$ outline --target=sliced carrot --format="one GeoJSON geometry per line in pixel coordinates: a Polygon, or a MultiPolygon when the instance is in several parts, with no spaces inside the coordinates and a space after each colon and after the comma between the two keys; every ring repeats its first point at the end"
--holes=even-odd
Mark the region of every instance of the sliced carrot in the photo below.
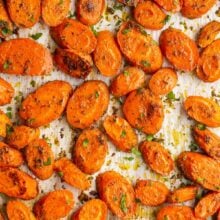
{"type": "Polygon", "coordinates": [[[89,28],[78,21],[77,20],[69,19],[65,19],[61,24],[56,27],[51,28],[51,33],[53,38],[56,42],[58,44],[62,47],[71,49],[78,54],[82,53],[85,54],[89,54],[93,52],[96,46],[97,42],[96,38],[93,33],[89,28]]]}
{"type": "Polygon", "coordinates": [[[40,17],[40,11],[41,1],[39,0],[7,0],[7,8],[11,19],[16,25],[20,27],[29,28],[36,24],[38,21],[40,17]]]}
{"type": "Polygon", "coordinates": [[[147,89],[139,89],[141,90],[136,90],[130,93],[126,99],[123,106],[123,112],[128,122],[134,127],[148,134],[153,134],[157,133],[160,129],[162,125],[164,117],[164,114],[163,107],[161,99],[157,96],[155,95],[147,89]]]}
{"type": "Polygon", "coordinates": [[[0,100],[0,106],[3,105],[9,104],[11,101],[14,95],[14,89],[10,83],[5,80],[1,78],[0,79],[0,89],[1,93],[0,100]]]}
{"type": "Polygon", "coordinates": [[[145,1],[140,3],[135,7],[134,12],[134,17],[137,22],[144,27],[148,29],[157,30],[162,29],[165,23],[166,15],[160,8],[158,5],[151,1],[145,1]]]}
{"type": "Polygon", "coordinates": [[[72,192],[68,190],[57,190],[48,193],[41,198],[40,200],[35,203],[34,208],[34,215],[35,213],[37,219],[50,220],[58,220],[67,216],[72,209],[74,205],[74,198],[72,192]]]}
{"type": "Polygon", "coordinates": [[[169,93],[176,85],[178,80],[178,77],[176,73],[173,69],[169,68],[162,68],[159,70],[154,74],[152,76],[149,82],[149,87],[152,92],[157,95],[165,95],[169,93]]]}
{"type": "Polygon", "coordinates": [[[105,1],[103,0],[81,0],[77,1],[77,17],[80,21],[86,25],[93,25],[99,22],[99,20],[100,20],[105,8],[105,1]]]}
{"type": "Polygon", "coordinates": [[[98,199],[91,199],[91,200],[85,203],[81,208],[76,211],[72,217],[72,220],[103,220],[107,219],[107,207],[105,203],[102,200],[98,199]]]}
{"type": "Polygon", "coordinates": [[[62,49],[58,48],[55,50],[54,59],[55,63],[56,63],[58,68],[62,71],[68,74],[73,77],[80,78],[86,78],[88,74],[92,71],[93,63],[92,59],[90,55],[78,54],[68,49],[62,49]]]}
{"type": "Polygon", "coordinates": [[[23,158],[22,153],[17,150],[10,147],[6,144],[2,142],[0,142],[0,167],[18,167],[22,165],[24,161],[23,158]]]}
{"type": "Polygon", "coordinates": [[[199,218],[203,218],[205,219],[215,214],[220,208],[220,193],[213,192],[203,197],[197,204],[195,208],[195,216],[199,218]]]}
{"type": "Polygon", "coordinates": [[[15,147],[13,148],[21,149],[28,145],[29,144],[33,141],[39,138],[40,132],[38,128],[35,129],[22,125],[18,126],[12,126],[7,134],[6,142],[11,146],[15,147]]]}
{"type": "Polygon", "coordinates": [[[14,39],[6,41],[0,44],[0,71],[4,73],[10,74],[23,75],[32,75],[30,76],[39,75],[49,74],[52,70],[53,64],[51,55],[48,49],[44,48],[41,44],[38,43],[33,40],[26,38],[21,38],[17,39],[14,39]]]}
{"type": "Polygon", "coordinates": [[[114,171],[106,171],[98,176],[96,180],[99,195],[101,199],[105,202],[107,206],[117,217],[122,218],[132,218],[135,212],[136,207],[135,200],[135,195],[134,190],[131,184],[122,176],[118,173],[114,171]]]}
{"type": "Polygon", "coordinates": [[[144,160],[147,165],[154,171],[162,175],[168,175],[174,168],[174,162],[168,150],[165,149],[160,143],[151,141],[146,141],[141,144],[140,149],[141,152],[144,160]]]}
{"type": "Polygon", "coordinates": [[[197,44],[202,48],[204,48],[211,44],[215,39],[216,37],[220,32],[220,22],[214,20],[208,23],[203,27],[201,29],[199,35],[197,39],[197,44]]]}
{"type": "Polygon", "coordinates": [[[0,220],[4,220],[3,214],[0,212],[0,220]]]}
{"type": "Polygon", "coordinates": [[[188,220],[192,220],[196,219],[194,217],[193,211],[190,207],[184,206],[166,206],[162,208],[161,208],[157,215],[157,220],[188,220]]]}
{"type": "Polygon", "coordinates": [[[6,137],[7,133],[10,132],[10,129],[12,125],[12,123],[8,117],[4,112],[0,110],[0,137],[4,137],[2,138],[6,137]]]}
{"type": "Polygon", "coordinates": [[[28,200],[32,199],[36,197],[38,193],[38,182],[26,173],[15,168],[3,168],[5,169],[0,169],[0,192],[7,195],[7,196],[28,200]]]}
{"type": "Polygon", "coordinates": [[[184,105],[185,110],[189,116],[197,121],[206,125],[210,127],[219,127],[220,125],[220,107],[217,103],[212,100],[211,99],[200,96],[190,96],[185,100],[184,105]]]}
{"type": "Polygon", "coordinates": [[[181,12],[183,16],[193,19],[194,18],[198,18],[205,14],[215,5],[216,1],[217,0],[205,0],[207,1],[201,0],[184,0],[183,3],[181,12]]]}
{"type": "Polygon", "coordinates": [[[208,129],[202,130],[197,127],[194,127],[193,131],[193,135],[196,142],[202,150],[203,150],[211,157],[216,160],[219,160],[220,162],[220,137],[214,133],[212,132],[208,129]]]}
{"type": "Polygon", "coordinates": [[[176,12],[180,11],[182,6],[183,0],[154,0],[157,4],[167,11],[176,12]]]}
{"type": "Polygon", "coordinates": [[[128,152],[134,147],[138,145],[138,140],[137,136],[134,131],[131,127],[126,120],[120,117],[115,115],[111,115],[106,117],[103,124],[104,127],[106,132],[111,139],[112,141],[118,149],[123,151],[128,152]]]}
{"type": "Polygon", "coordinates": [[[0,37],[3,38],[4,38],[12,34],[13,28],[12,22],[10,20],[3,0],[0,0],[0,37]]]}
{"type": "Polygon", "coordinates": [[[220,64],[218,55],[220,52],[220,40],[217,40],[213,42],[203,50],[200,56],[198,64],[196,71],[198,77],[205,82],[213,82],[219,79],[220,79],[220,64]]]}
{"type": "Polygon", "coordinates": [[[183,187],[176,189],[171,193],[170,194],[168,198],[168,202],[173,203],[180,203],[195,199],[197,194],[198,188],[197,186],[185,186],[187,187],[183,187]]]}
{"type": "Polygon", "coordinates": [[[77,168],[69,159],[65,158],[61,158],[55,162],[55,168],[54,166],[55,171],[57,171],[62,180],[63,180],[70,185],[79,189],[84,190],[88,189],[90,187],[90,183],[86,175],[77,168]]]}
{"type": "Polygon", "coordinates": [[[135,195],[136,199],[140,201],[143,204],[147,206],[158,206],[164,203],[166,200],[169,193],[169,189],[164,184],[157,181],[147,180],[139,180],[136,182],[135,189],[135,195]]]}
{"type": "Polygon", "coordinates": [[[135,6],[139,3],[143,1],[144,0],[116,0],[119,2],[127,6],[135,6]]]}
{"type": "Polygon", "coordinates": [[[113,95],[117,97],[126,95],[127,94],[132,91],[137,89],[143,87],[146,80],[146,76],[144,72],[140,69],[136,67],[126,67],[123,71],[123,72],[118,75],[111,83],[110,90],[113,95]]]}
{"type": "Polygon", "coordinates": [[[34,215],[30,209],[25,204],[18,200],[10,200],[7,204],[6,210],[8,218],[11,220],[29,220],[36,220],[35,216],[34,215]]]}
{"type": "Polygon", "coordinates": [[[159,41],[160,41],[160,46],[163,53],[169,62],[177,69],[185,71],[191,71],[195,69],[198,62],[199,56],[199,52],[195,42],[191,39],[185,34],[181,31],[177,29],[173,28],[169,28],[167,29],[161,33],[159,41]]]}
{"type": "Polygon", "coordinates": [[[220,211],[219,211],[217,216],[217,220],[220,220],[220,211]]]}
{"type": "Polygon", "coordinates": [[[35,128],[46,125],[60,117],[64,111],[67,103],[72,92],[72,87],[68,82],[56,80],[54,81],[48,82],[40,87],[34,92],[28,95],[24,100],[21,105],[19,113],[20,117],[25,120],[27,125],[33,128],[35,128]]]}
{"type": "Polygon", "coordinates": [[[143,28],[136,23],[132,21],[129,21],[122,24],[117,34],[117,40],[120,48],[122,52],[129,61],[133,64],[140,67],[145,71],[148,73],[152,73],[158,70],[162,65],[163,60],[161,51],[159,47],[155,42],[150,35],[145,32],[143,28]]]}
{"type": "Polygon", "coordinates": [[[61,24],[68,14],[70,7],[70,0],[43,0],[41,4],[42,9],[41,14],[42,12],[42,17],[45,23],[49,26],[56,26],[60,24],[61,24]]]}
{"type": "Polygon", "coordinates": [[[94,52],[94,60],[95,64],[101,73],[105,76],[112,76],[118,73],[119,70],[122,63],[122,57],[114,38],[113,34],[109,31],[100,31],[98,35],[96,48],[94,52]]]}
{"type": "Polygon", "coordinates": [[[73,95],[70,99],[67,106],[67,119],[70,124],[74,127],[84,129],[82,128],[86,128],[90,126],[95,122],[104,114],[108,107],[109,99],[109,94],[107,85],[104,82],[96,80],[97,81],[93,80],[82,83],[74,92],[73,95]]]}
{"type": "Polygon", "coordinates": [[[37,139],[29,144],[26,148],[25,151],[25,153],[27,164],[30,169],[39,179],[43,180],[47,179],[51,177],[53,173],[54,157],[54,155],[51,148],[44,139],[37,139]]]}
{"type": "Polygon", "coordinates": [[[179,155],[177,163],[183,172],[186,177],[193,181],[194,181],[199,184],[206,189],[207,189],[220,192],[220,165],[218,162],[211,158],[206,156],[199,153],[191,152],[184,152],[179,155]]]}

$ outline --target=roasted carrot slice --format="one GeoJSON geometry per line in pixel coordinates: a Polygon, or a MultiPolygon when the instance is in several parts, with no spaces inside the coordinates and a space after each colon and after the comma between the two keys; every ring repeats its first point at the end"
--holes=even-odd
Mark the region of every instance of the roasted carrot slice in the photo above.
{"type": "Polygon", "coordinates": [[[112,76],[118,73],[119,70],[122,63],[122,57],[114,38],[113,34],[109,31],[100,31],[98,35],[96,48],[94,52],[94,60],[95,64],[101,73],[105,76],[112,76]]]}
{"type": "Polygon", "coordinates": [[[145,32],[143,28],[136,23],[132,21],[129,21],[122,24],[117,34],[117,40],[120,48],[122,52],[129,61],[133,64],[140,67],[145,71],[148,73],[152,73],[158,70],[162,65],[163,60],[160,48],[159,47],[155,42],[150,35],[145,32]]]}
{"type": "Polygon", "coordinates": [[[93,25],[97,23],[98,23],[101,18],[103,12],[105,8],[105,1],[103,0],[80,0],[78,1],[77,2],[77,17],[80,21],[86,25],[93,25]]]}
{"type": "Polygon", "coordinates": [[[12,124],[10,120],[6,114],[2,111],[0,109],[0,137],[4,137],[2,138],[6,137],[7,133],[10,132],[10,127],[11,129],[12,124]]]}
{"type": "Polygon", "coordinates": [[[139,180],[136,182],[135,189],[135,196],[138,201],[147,206],[157,206],[163,204],[166,200],[169,193],[169,189],[164,184],[157,181],[147,180],[139,180]]]}
{"type": "Polygon", "coordinates": [[[40,87],[34,92],[28,95],[22,103],[19,113],[20,117],[25,120],[27,125],[33,128],[35,128],[46,125],[60,117],[64,111],[69,98],[72,92],[72,87],[68,82],[56,80],[54,81],[48,82],[40,87]]]}
{"type": "Polygon", "coordinates": [[[8,133],[7,131],[7,135],[6,142],[11,146],[18,149],[22,149],[23,148],[29,144],[33,141],[39,138],[40,132],[38,128],[35,129],[22,125],[18,126],[14,126],[10,127],[8,133]]]}
{"type": "Polygon", "coordinates": [[[168,150],[165,149],[160,143],[151,141],[145,141],[147,142],[143,142],[140,146],[140,150],[142,154],[144,160],[147,165],[154,171],[162,175],[168,175],[174,168],[174,162],[168,150]]]}
{"type": "Polygon", "coordinates": [[[197,121],[206,125],[210,127],[219,127],[220,125],[220,107],[217,103],[212,100],[211,99],[200,96],[190,96],[185,100],[184,105],[185,110],[190,117],[197,121]]]}
{"type": "Polygon", "coordinates": [[[116,0],[119,2],[127,6],[135,6],[139,3],[143,1],[144,0],[116,0]]]}
{"type": "Polygon", "coordinates": [[[157,30],[162,29],[165,23],[166,15],[160,8],[158,5],[151,1],[145,1],[140,3],[135,7],[134,12],[134,17],[137,22],[144,27],[148,29],[157,30]]]}
{"type": "Polygon", "coordinates": [[[79,189],[84,190],[89,188],[90,187],[90,183],[85,174],[78,169],[69,159],[65,158],[61,158],[55,162],[55,168],[54,166],[55,171],[57,171],[62,180],[63,180],[70,185],[79,189]]]}
{"type": "Polygon", "coordinates": [[[56,63],[58,68],[62,71],[68,74],[73,77],[80,78],[86,78],[87,75],[92,71],[93,63],[92,59],[90,55],[78,54],[68,49],[62,49],[58,48],[55,50],[54,59],[55,63],[56,63]]]}
{"type": "Polygon", "coordinates": [[[202,150],[203,150],[211,157],[216,160],[219,160],[220,162],[220,137],[214,133],[212,132],[208,129],[202,130],[197,127],[194,127],[193,131],[193,135],[196,142],[202,150]]]}
{"type": "Polygon", "coordinates": [[[212,192],[214,193],[211,193],[202,198],[197,204],[195,208],[195,216],[199,218],[203,218],[205,219],[209,217],[210,216],[214,215],[220,208],[220,193],[212,192]]]}
{"type": "Polygon", "coordinates": [[[41,5],[42,9],[42,17],[45,23],[49,26],[56,26],[62,23],[65,18],[68,14],[70,7],[70,0],[43,0],[41,5]]]}
{"type": "Polygon", "coordinates": [[[169,68],[162,68],[159,70],[153,75],[152,76],[149,82],[149,87],[152,92],[157,95],[165,95],[167,94],[176,86],[178,79],[176,72],[173,69],[169,68]]]}
{"type": "Polygon", "coordinates": [[[4,220],[3,214],[0,212],[0,220],[4,220]]]}
{"type": "Polygon", "coordinates": [[[168,0],[154,0],[157,4],[167,11],[176,12],[180,11],[181,9],[183,0],[172,0],[174,1],[168,0]]]}
{"type": "Polygon", "coordinates": [[[55,190],[57,191],[50,192],[43,196],[40,200],[35,203],[34,208],[34,215],[35,213],[37,219],[50,220],[58,220],[67,216],[73,207],[74,203],[74,198],[72,192],[68,190],[55,190]]]}
{"type": "Polygon", "coordinates": [[[36,197],[38,193],[38,182],[26,173],[15,168],[3,168],[1,169],[0,170],[0,192],[7,195],[7,196],[28,200],[32,199],[36,197]]]}
{"type": "Polygon", "coordinates": [[[219,211],[217,216],[217,220],[220,220],[220,211],[219,211]]]}
{"type": "Polygon", "coordinates": [[[94,123],[96,121],[104,114],[108,107],[109,99],[109,94],[107,85],[104,82],[100,81],[90,80],[92,81],[85,82],[78,87],[74,92],[72,97],[70,99],[67,106],[67,119],[70,124],[74,127],[83,129],[88,127],[94,123]]]}
{"type": "Polygon", "coordinates": [[[105,159],[108,149],[106,137],[104,135],[99,129],[93,129],[95,128],[91,129],[87,129],[82,132],[78,138],[74,147],[73,154],[73,159],[75,163],[83,172],[88,174],[92,174],[100,170],[105,160],[105,159]]]}
{"type": "Polygon", "coordinates": [[[199,52],[195,42],[186,35],[181,31],[177,29],[171,28],[167,29],[161,33],[159,41],[160,41],[160,46],[163,53],[169,62],[177,69],[179,69],[185,71],[190,71],[194,70],[198,62],[199,56],[199,52]]]}
{"type": "Polygon", "coordinates": [[[106,132],[111,139],[113,143],[114,143],[116,147],[123,151],[128,152],[134,147],[138,145],[138,141],[137,136],[134,131],[126,120],[120,117],[115,115],[111,115],[106,117],[103,124],[104,127],[106,132]]]}
{"type": "Polygon", "coordinates": [[[201,54],[199,60],[198,65],[196,71],[198,77],[205,82],[213,82],[219,79],[220,79],[220,65],[218,55],[216,55],[220,53],[220,40],[216,40],[204,49],[201,54]]]}
{"type": "Polygon", "coordinates": [[[40,15],[40,11],[41,1],[39,0],[7,0],[7,8],[11,19],[16,25],[20,27],[29,28],[33,26],[38,22],[40,15]]]}
{"type": "Polygon", "coordinates": [[[110,88],[111,93],[115,96],[117,97],[126,95],[127,94],[132,91],[137,89],[143,87],[146,79],[146,76],[144,72],[140,69],[136,67],[126,67],[123,71],[123,72],[118,75],[112,82],[110,88]]]}
{"type": "Polygon", "coordinates": [[[1,93],[0,100],[0,106],[3,105],[9,104],[11,101],[14,95],[14,90],[11,84],[5,80],[1,78],[0,79],[0,89],[1,93]]]}
{"type": "Polygon", "coordinates": [[[220,22],[214,20],[210,22],[203,27],[201,29],[197,39],[197,44],[202,48],[204,48],[211,44],[215,39],[216,37],[220,32],[220,22]]]}
{"type": "Polygon", "coordinates": [[[22,165],[24,161],[23,162],[23,157],[21,153],[17,150],[10,147],[6,144],[2,142],[0,142],[0,167],[18,167],[22,165]]]}
{"type": "Polygon", "coordinates": [[[161,99],[157,96],[155,95],[147,89],[139,89],[141,90],[136,90],[130,93],[126,99],[123,106],[123,112],[128,122],[134,127],[148,134],[153,134],[157,133],[160,129],[161,128],[164,117],[163,107],[161,99]]]}
{"type": "Polygon", "coordinates": [[[192,18],[191,19],[200,17],[205,14],[215,5],[216,1],[217,0],[205,0],[207,1],[201,0],[183,0],[182,10],[181,11],[182,15],[188,18],[192,18]]]}
{"type": "Polygon", "coordinates": [[[14,39],[4,42],[0,44],[0,71],[4,73],[10,74],[23,75],[42,75],[50,73],[52,69],[53,65],[52,58],[50,53],[48,49],[44,48],[41,44],[38,43],[33,40],[26,38],[22,38],[18,39],[14,39]]]}
{"type": "Polygon", "coordinates": [[[177,163],[183,172],[185,176],[191,180],[196,182],[206,189],[207,189],[220,192],[220,165],[218,162],[211,158],[206,156],[199,153],[191,152],[184,152],[179,155],[177,163]]]}
{"type": "Polygon", "coordinates": [[[191,220],[195,219],[193,212],[193,211],[190,207],[184,206],[166,206],[162,208],[161,208],[157,215],[157,220],[187,220],[191,220]]]}
{"type": "Polygon", "coordinates": [[[36,220],[33,213],[32,212],[25,204],[18,200],[12,200],[7,203],[7,205],[6,210],[8,218],[12,220],[16,220],[14,219],[20,220],[18,219],[27,220],[36,220]]]}
{"type": "Polygon", "coordinates": [[[173,203],[180,203],[195,199],[197,194],[198,188],[197,186],[185,186],[187,187],[183,187],[176,189],[171,193],[170,194],[168,198],[168,202],[173,203]]]}
{"type": "Polygon", "coordinates": [[[3,38],[4,38],[10,35],[11,33],[12,35],[13,27],[12,22],[10,20],[3,0],[0,0],[0,37],[3,38]]]}
{"type": "Polygon", "coordinates": [[[107,219],[107,207],[105,203],[102,200],[98,199],[92,199],[84,204],[80,209],[76,211],[72,217],[72,220],[90,220],[88,219],[95,220],[103,220],[107,219]]]}
{"type": "Polygon", "coordinates": [[[47,143],[44,139],[38,139],[32,142],[26,147],[25,152],[26,159],[28,166],[33,173],[40,179],[44,180],[49,178],[51,177],[53,173],[54,157],[51,147],[47,143]]]}
{"type": "Polygon", "coordinates": [[[122,176],[118,173],[114,171],[106,171],[98,176],[96,180],[98,191],[100,197],[107,205],[107,206],[117,217],[122,218],[130,218],[134,215],[136,207],[135,202],[135,195],[134,190],[131,184],[122,176]]]}
{"type": "Polygon", "coordinates": [[[82,53],[85,54],[89,54],[93,52],[96,46],[97,42],[96,38],[90,28],[84,25],[78,21],[77,20],[69,19],[65,19],[61,24],[55,27],[51,28],[51,33],[53,38],[56,42],[58,44],[62,47],[71,49],[78,54],[82,53]]]}

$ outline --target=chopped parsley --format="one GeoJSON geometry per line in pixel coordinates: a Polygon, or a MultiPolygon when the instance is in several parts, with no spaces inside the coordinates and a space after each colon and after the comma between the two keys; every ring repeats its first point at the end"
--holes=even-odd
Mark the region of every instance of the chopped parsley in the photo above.
{"type": "Polygon", "coordinates": [[[95,30],[94,26],[90,26],[91,30],[96,37],[98,36],[98,32],[95,30]]]}
{"type": "Polygon", "coordinates": [[[12,63],[8,60],[7,59],[3,65],[3,69],[5,70],[9,69],[9,68],[11,64],[12,63]]]}
{"type": "Polygon", "coordinates": [[[127,213],[128,209],[127,210],[126,198],[126,194],[122,194],[120,202],[120,206],[121,210],[125,213],[127,213]]]}
{"type": "Polygon", "coordinates": [[[88,146],[89,142],[89,141],[87,138],[83,140],[83,147],[87,148],[86,147],[88,146]]]}
{"type": "Polygon", "coordinates": [[[13,127],[10,125],[6,124],[6,134],[9,135],[14,131],[13,127]]]}
{"type": "Polygon", "coordinates": [[[126,135],[126,131],[124,130],[122,130],[120,137],[124,138],[126,135]]]}
{"type": "Polygon", "coordinates": [[[134,146],[131,150],[132,153],[137,156],[141,156],[141,152],[135,147],[134,146]]]}
{"type": "Polygon", "coordinates": [[[130,29],[124,29],[123,31],[122,29],[122,34],[126,35],[127,34],[130,32],[130,29]]]}
{"type": "Polygon", "coordinates": [[[43,162],[44,167],[45,166],[47,166],[51,165],[51,159],[52,158],[48,157],[47,161],[43,162]]]}
{"type": "Polygon", "coordinates": [[[171,18],[171,15],[167,15],[164,20],[163,23],[165,24],[169,22],[171,18]]]}
{"type": "Polygon", "coordinates": [[[129,71],[125,70],[124,70],[123,74],[126,76],[129,76],[129,71]]]}
{"type": "Polygon", "coordinates": [[[205,130],[206,129],[206,125],[200,123],[195,126],[200,130],[205,130]]]}
{"type": "Polygon", "coordinates": [[[141,63],[144,67],[150,67],[152,65],[146,60],[142,60],[141,63]]]}
{"type": "Polygon", "coordinates": [[[124,157],[124,159],[130,161],[134,160],[134,157],[124,157]]]}
{"type": "Polygon", "coordinates": [[[31,38],[35,40],[38,40],[43,34],[39,32],[38,33],[30,35],[31,38]]]}
{"type": "Polygon", "coordinates": [[[154,137],[152,134],[148,134],[147,136],[146,134],[146,141],[153,141],[154,137]]]}
{"type": "Polygon", "coordinates": [[[99,92],[97,91],[95,91],[95,98],[98,98],[99,96],[99,92]]]}

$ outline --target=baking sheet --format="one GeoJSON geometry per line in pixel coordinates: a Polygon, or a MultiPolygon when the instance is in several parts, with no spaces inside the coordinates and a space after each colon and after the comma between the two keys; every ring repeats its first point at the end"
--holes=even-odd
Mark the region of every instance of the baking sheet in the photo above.
{"type": "MultiPolygon", "coordinates": [[[[160,139],[165,148],[169,149],[174,159],[183,151],[190,149],[191,140],[190,127],[194,121],[189,120],[182,107],[182,103],[185,98],[190,95],[200,95],[213,98],[220,103],[220,80],[213,83],[205,83],[198,79],[193,72],[178,72],[178,84],[173,91],[178,100],[170,102],[163,96],[163,101],[165,109],[165,119],[161,131],[154,136],[160,139]]],[[[105,163],[100,171],[92,176],[88,176],[92,181],[92,187],[83,193],[90,198],[95,197],[95,177],[100,173],[106,170],[114,170],[126,177],[134,184],[138,178],[146,179],[158,180],[165,183],[171,190],[187,182],[177,169],[167,177],[163,177],[151,171],[143,162],[142,158],[131,153],[124,153],[116,150],[112,143],[108,142],[109,151],[105,163]],[[127,157],[132,157],[134,160],[127,160],[127,157]]],[[[59,71],[55,67],[50,75],[37,77],[21,76],[12,76],[0,73],[0,77],[4,78],[11,83],[15,89],[15,96],[11,104],[5,106],[0,108],[5,112],[12,112],[12,122],[20,122],[16,115],[22,98],[46,82],[57,79],[69,82],[74,88],[84,81],[75,79],[59,71]]],[[[41,128],[41,137],[45,138],[52,146],[54,154],[58,157],[65,154],[70,158],[75,139],[80,132],[77,130],[72,130],[66,121],[66,117],[64,116],[49,125],[41,128]]],[[[175,14],[167,13],[172,17],[164,27],[164,30],[170,26],[181,29],[190,37],[195,38],[200,28],[210,21],[215,20],[220,21],[220,17],[216,16],[216,12],[220,7],[220,1],[215,5],[209,12],[200,19],[190,20],[183,17],[179,14],[175,14]]],[[[122,22],[131,16],[130,9],[111,0],[108,0],[108,7],[100,22],[92,28],[97,31],[106,30],[116,31],[122,22]]],[[[55,189],[65,188],[71,190],[74,194],[75,200],[75,204],[74,208],[68,217],[63,219],[70,219],[71,214],[83,204],[77,198],[82,192],[60,181],[60,179],[55,173],[49,180],[39,181],[39,196],[34,200],[24,202],[30,206],[44,194],[55,189]]],[[[43,34],[37,41],[47,47],[53,52],[56,46],[50,36],[48,27],[41,21],[30,29],[20,29],[17,34],[9,38],[28,37],[32,34],[39,33],[43,34]]],[[[133,219],[154,220],[156,212],[160,208],[149,208],[138,204],[136,215],[133,219]]],[[[110,104],[106,114],[110,114],[114,113],[121,114],[121,106],[120,101],[111,96],[110,104]]],[[[95,79],[100,79],[109,84],[110,79],[102,76],[98,73],[97,69],[94,68],[92,73],[88,76],[86,80],[95,79]]],[[[146,30],[157,41],[161,31],[152,31],[146,30]]],[[[0,195],[0,203],[3,207],[7,199],[4,195],[0,195]]],[[[74,1],[72,1],[70,14],[73,18],[75,13],[74,1]]],[[[145,140],[145,135],[137,131],[139,141],[145,140]]],[[[25,165],[20,168],[33,176],[25,165]]],[[[220,128],[210,129],[220,135],[220,128]]],[[[109,213],[108,220],[118,219],[109,213]]],[[[94,126],[100,127],[103,118],[94,126]]],[[[165,67],[170,65],[164,62],[165,67]]]]}

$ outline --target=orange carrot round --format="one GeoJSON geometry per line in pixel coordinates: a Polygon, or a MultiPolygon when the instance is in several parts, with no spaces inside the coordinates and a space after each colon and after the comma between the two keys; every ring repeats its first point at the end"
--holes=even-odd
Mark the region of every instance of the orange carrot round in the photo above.
{"type": "Polygon", "coordinates": [[[0,79],[0,89],[1,93],[0,100],[0,106],[5,105],[10,103],[14,95],[14,89],[10,83],[5,80],[1,78],[0,79]]]}

